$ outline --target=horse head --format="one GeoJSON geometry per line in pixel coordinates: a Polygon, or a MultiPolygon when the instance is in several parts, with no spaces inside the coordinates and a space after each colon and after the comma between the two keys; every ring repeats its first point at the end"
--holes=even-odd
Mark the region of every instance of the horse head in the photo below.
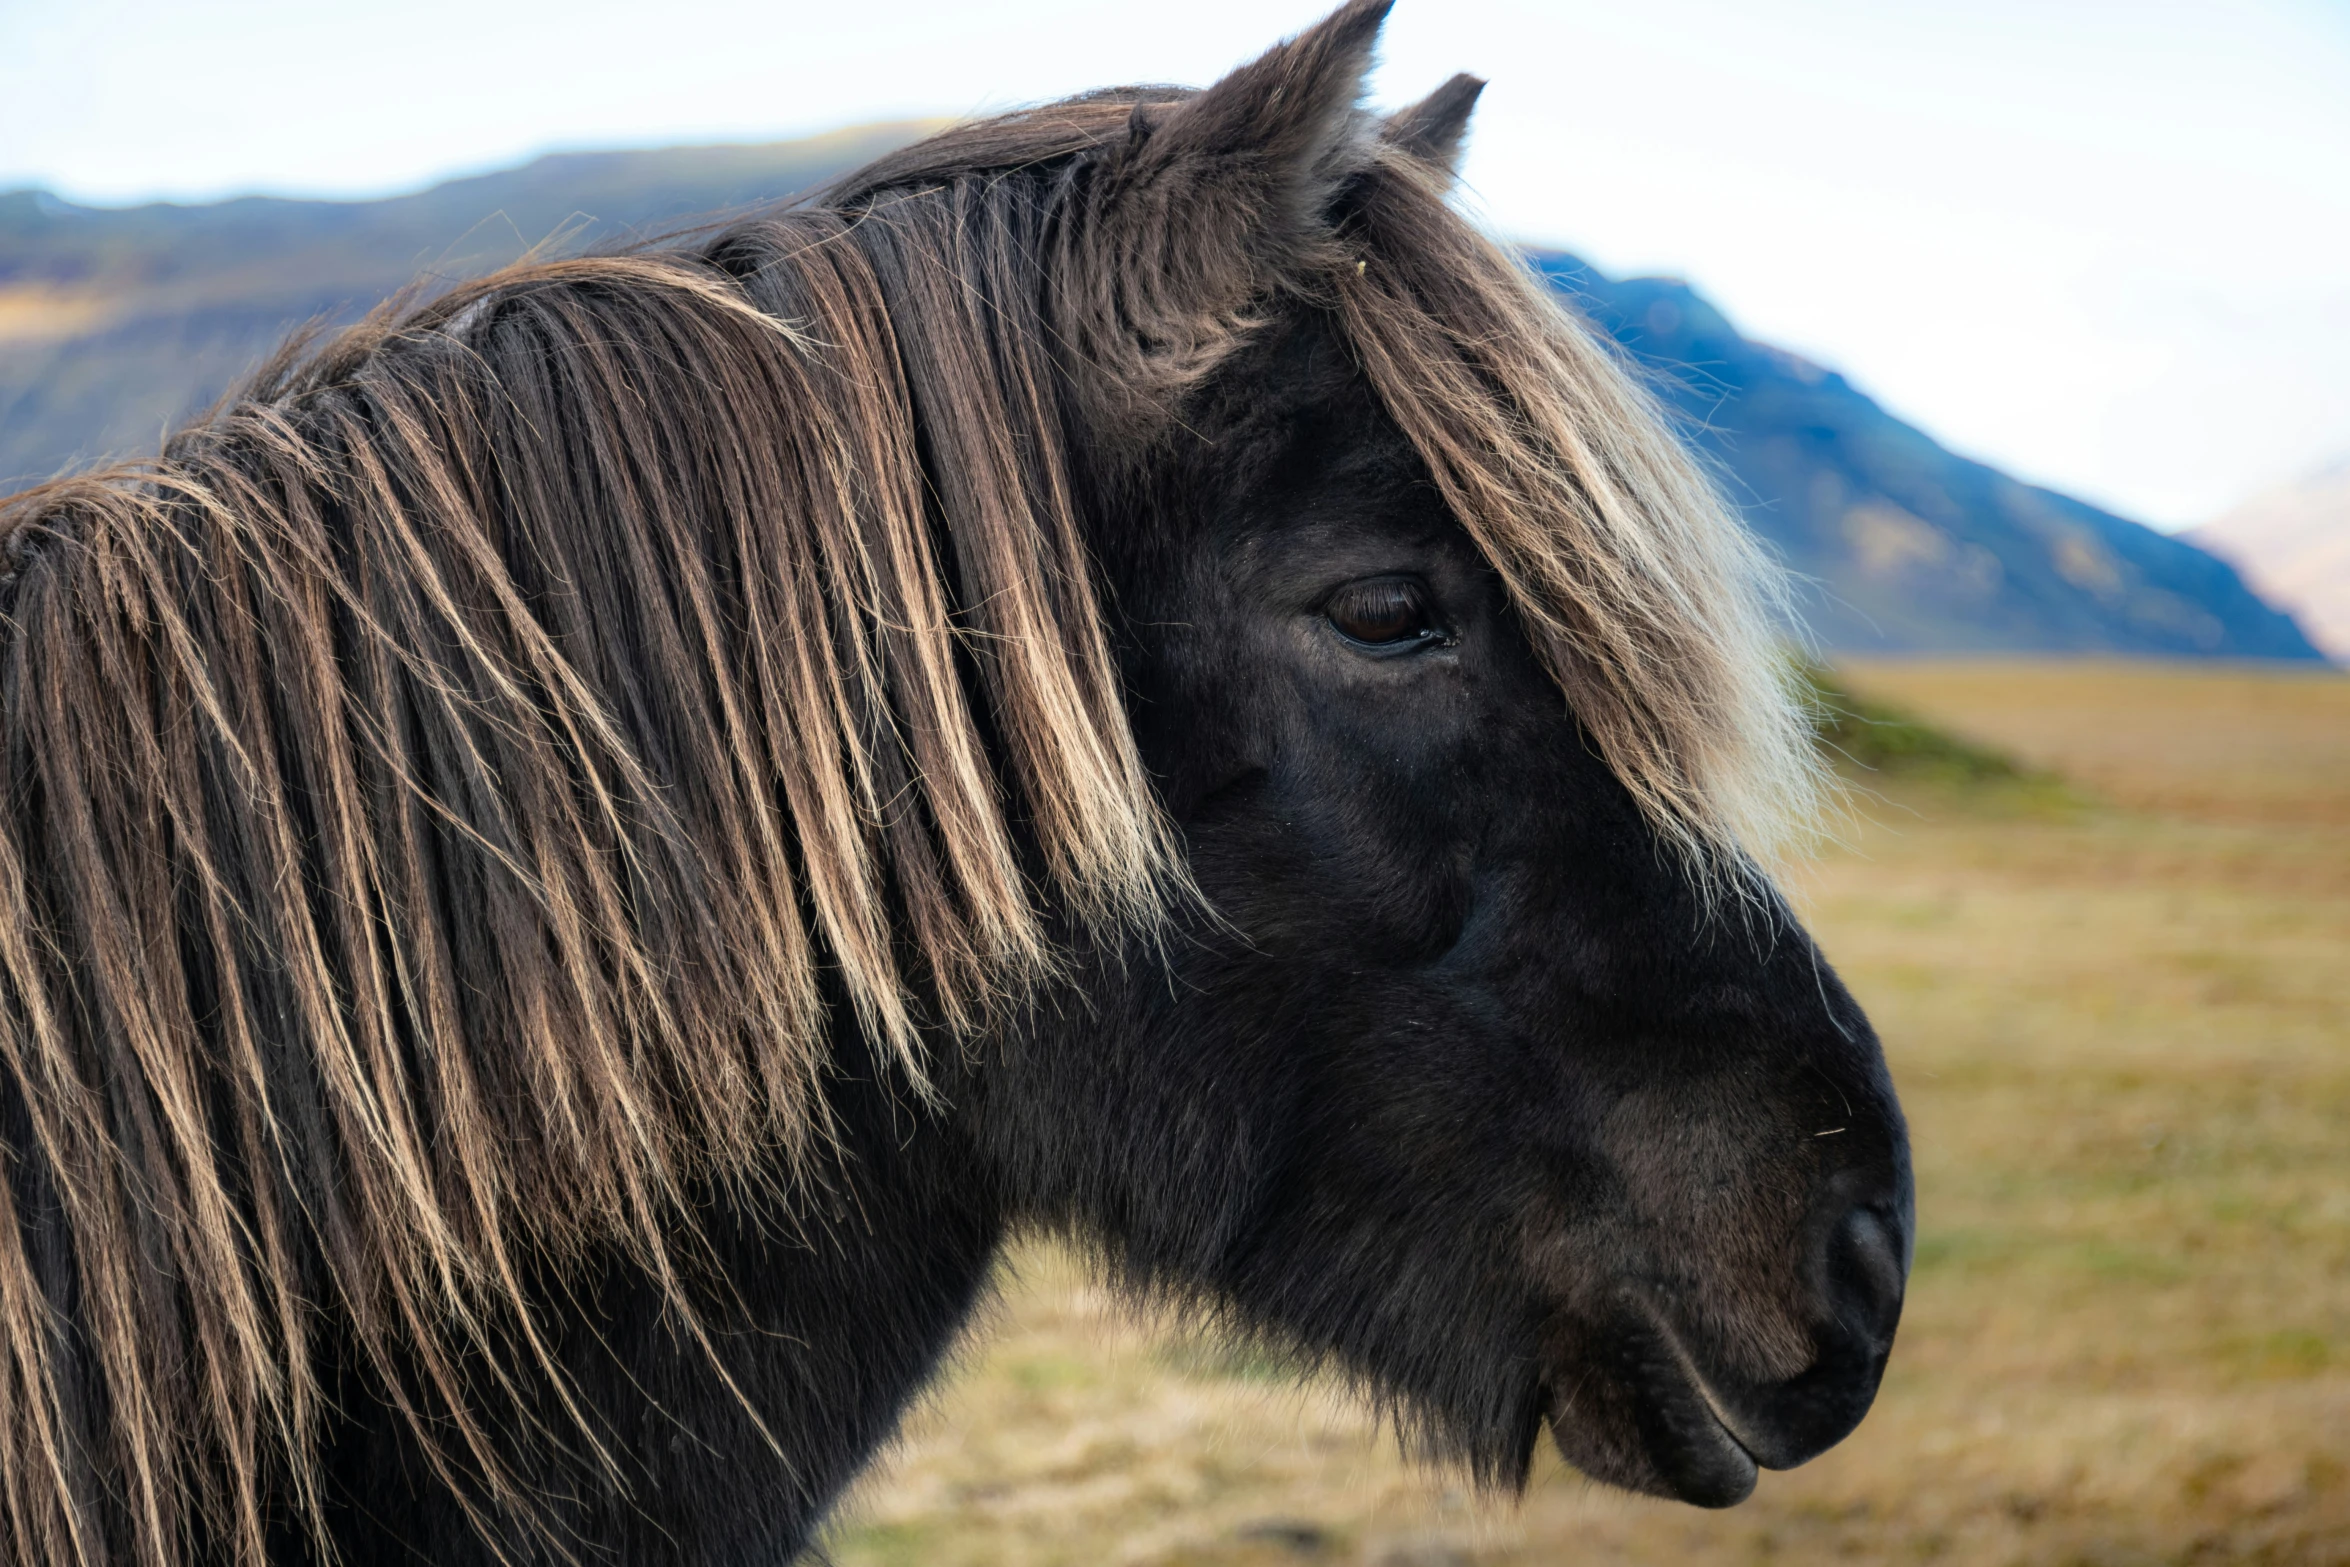
{"type": "Polygon", "coordinates": [[[1710,1506],[1739,1501],[1764,1467],[1796,1465],[1850,1432],[1872,1400],[1895,1329],[1910,1254],[1911,1192],[1903,1122],[1870,1025],[1754,858],[1770,812],[1802,809],[1801,717],[1778,688],[1767,569],[1615,367],[1441,204],[1477,84],[1466,77],[1381,125],[1355,107],[1383,4],[1357,4],[1196,97],[1136,99],[1123,129],[1058,178],[1073,191],[1048,308],[1070,350],[1086,544],[1102,575],[1136,745],[1174,825],[1199,915],[1085,976],[1083,1003],[1017,1032],[967,1089],[972,1134],[1022,1213],[1095,1239],[1120,1269],[1356,1377],[1389,1400],[1418,1445],[1505,1480],[1521,1477],[1545,1421],[1569,1460],[1597,1478],[1710,1506]]]}

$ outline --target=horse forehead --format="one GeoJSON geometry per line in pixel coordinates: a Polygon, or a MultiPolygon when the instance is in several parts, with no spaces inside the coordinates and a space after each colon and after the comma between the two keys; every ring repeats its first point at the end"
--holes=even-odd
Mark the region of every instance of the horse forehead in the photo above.
{"type": "Polygon", "coordinates": [[[1185,418],[1178,437],[1189,465],[1220,503],[1248,514],[1251,501],[1308,500],[1313,492],[1340,489],[1361,492],[1409,484],[1425,476],[1425,466],[1403,431],[1391,418],[1329,322],[1283,328],[1279,339],[1256,344],[1224,369],[1185,418]]]}
{"type": "Polygon", "coordinates": [[[1224,425],[1236,430],[1279,424],[1346,400],[1367,384],[1335,315],[1303,304],[1273,310],[1252,325],[1233,349],[1189,398],[1184,420],[1197,429],[1224,425]]]}

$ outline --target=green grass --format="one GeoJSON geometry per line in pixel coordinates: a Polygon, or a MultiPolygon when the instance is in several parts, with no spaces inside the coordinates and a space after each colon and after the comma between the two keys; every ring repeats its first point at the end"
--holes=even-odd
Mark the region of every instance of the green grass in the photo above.
{"type": "Polygon", "coordinates": [[[2008,786],[2053,779],[2049,775],[2024,766],[1998,747],[1965,739],[1894,704],[1858,694],[1833,669],[1806,662],[1798,666],[1799,679],[1812,710],[1820,743],[1848,770],[1894,780],[1926,782],[1958,786],[2008,786]]]}

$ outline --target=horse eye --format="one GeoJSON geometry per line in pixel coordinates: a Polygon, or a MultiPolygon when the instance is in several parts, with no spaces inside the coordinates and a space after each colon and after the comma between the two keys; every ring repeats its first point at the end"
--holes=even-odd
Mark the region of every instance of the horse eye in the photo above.
{"type": "Polygon", "coordinates": [[[1353,584],[1341,589],[1327,604],[1325,614],[1332,627],[1349,640],[1388,652],[1432,643],[1440,639],[1421,585],[1404,579],[1382,579],[1353,584]]]}

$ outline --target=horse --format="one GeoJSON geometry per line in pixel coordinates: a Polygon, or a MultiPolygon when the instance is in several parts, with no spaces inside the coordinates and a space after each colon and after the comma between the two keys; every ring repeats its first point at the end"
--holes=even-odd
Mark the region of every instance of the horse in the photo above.
{"type": "Polygon", "coordinates": [[[1626,368],[1450,200],[1475,78],[1382,120],[1360,105],[1387,0],[1357,0],[1205,90],[1116,89],[950,128],[796,201],[646,244],[522,264],[293,345],[149,460],[45,483],[0,508],[0,1505],[12,1560],[93,1564],[791,1560],[964,1333],[1010,1237],[1072,1236],[1113,1280],[1353,1380],[1416,1454],[1507,1493],[1543,1435],[1596,1481],[1716,1507],[1843,1439],[1872,1403],[1899,1318],[1913,1231],[1907,1135],[1876,1036],[1772,880],[1827,787],[1788,670],[1780,580],[1626,368]]]}

